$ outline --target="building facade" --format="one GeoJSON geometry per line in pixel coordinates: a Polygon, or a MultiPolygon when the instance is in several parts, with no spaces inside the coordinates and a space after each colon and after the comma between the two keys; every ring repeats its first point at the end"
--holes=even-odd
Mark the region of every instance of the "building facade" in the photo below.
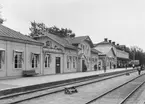
{"type": "Polygon", "coordinates": [[[98,52],[94,49],[92,52],[93,44],[89,36],[73,37],[74,38],[67,37],[69,38],[62,38],[49,33],[42,33],[43,35],[38,36],[40,37],[35,37],[34,39],[40,42],[44,43],[43,50],[43,64],[44,62],[43,69],[43,74],[54,74],[61,73],[78,72],[82,72],[95,70],[97,69],[94,69],[95,64],[97,68],[98,64],[98,52]],[[48,55],[51,61],[47,61],[46,62],[47,58],[48,55]],[[49,62],[49,66],[44,64],[48,62],[49,62]],[[49,67],[46,67],[47,66],[49,67]]]}
{"type": "Polygon", "coordinates": [[[20,33],[6,27],[2,25],[0,25],[0,78],[3,77],[9,77],[22,76],[23,69],[24,70],[29,70],[33,69],[34,70],[38,73],[40,74],[42,73],[41,57],[43,43],[38,42],[28,37],[23,35],[20,33]]]}
{"type": "MultiPolygon", "coordinates": [[[[113,68],[122,67],[126,67],[124,66],[128,63],[129,59],[129,54],[126,52],[119,49],[117,45],[115,45],[115,42],[111,42],[111,40],[108,41],[108,40],[106,37],[103,42],[98,43],[94,45],[94,48],[98,50],[103,53],[103,58],[104,56],[106,61],[105,62],[106,67],[110,69],[113,68]]],[[[102,59],[102,55],[100,55],[101,58],[99,59],[102,59]]]]}

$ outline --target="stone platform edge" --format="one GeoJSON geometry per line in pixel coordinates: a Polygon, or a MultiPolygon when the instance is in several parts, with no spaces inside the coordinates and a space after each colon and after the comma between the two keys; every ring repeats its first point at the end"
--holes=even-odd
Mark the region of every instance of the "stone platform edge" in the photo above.
{"type": "Polygon", "coordinates": [[[129,70],[125,70],[112,72],[103,73],[94,75],[81,77],[69,79],[63,80],[52,82],[38,84],[34,85],[30,85],[21,87],[14,87],[1,90],[0,91],[0,98],[2,98],[4,96],[15,94],[19,93],[23,93],[36,90],[42,88],[49,88],[47,89],[51,88],[55,88],[57,86],[68,83],[75,82],[79,80],[85,79],[90,77],[91,78],[97,77],[99,78],[105,76],[107,76],[119,73],[121,72],[122,73],[126,71],[126,72],[135,71],[135,69],[127,69],[129,70]]]}

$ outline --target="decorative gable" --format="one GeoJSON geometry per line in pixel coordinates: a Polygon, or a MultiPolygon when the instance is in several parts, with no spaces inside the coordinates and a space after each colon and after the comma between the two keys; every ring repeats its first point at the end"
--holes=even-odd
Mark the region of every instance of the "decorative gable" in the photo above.
{"type": "Polygon", "coordinates": [[[107,54],[108,57],[115,57],[116,56],[114,51],[112,47],[107,54]]]}
{"type": "Polygon", "coordinates": [[[52,47],[52,41],[48,40],[50,41],[46,41],[46,46],[48,47],[52,47]]]}

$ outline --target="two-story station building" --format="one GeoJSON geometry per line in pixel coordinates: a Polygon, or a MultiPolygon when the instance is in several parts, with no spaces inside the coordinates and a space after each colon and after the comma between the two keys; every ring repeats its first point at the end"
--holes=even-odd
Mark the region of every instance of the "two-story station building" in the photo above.
{"type": "Polygon", "coordinates": [[[43,32],[42,34],[37,37],[34,37],[34,39],[40,42],[44,43],[43,50],[42,48],[43,54],[43,74],[55,74],[59,73],[78,72],[82,72],[94,70],[98,70],[93,66],[98,66],[98,51],[94,49],[91,48],[93,48],[93,44],[89,36],[71,37],[65,38],[59,37],[55,35],[49,33],[43,32]],[[84,68],[85,67],[87,68],[84,68]]]}
{"type": "Polygon", "coordinates": [[[126,67],[124,66],[128,63],[129,59],[129,53],[125,52],[126,51],[121,50],[117,47],[119,47],[119,44],[115,45],[115,42],[111,42],[113,41],[107,39],[106,37],[104,40],[104,41],[101,42],[94,45],[94,48],[100,51],[101,52],[102,52],[99,56],[103,61],[102,63],[104,64],[101,64],[107,66],[105,67],[112,69],[110,68],[124,67],[126,67]]]}

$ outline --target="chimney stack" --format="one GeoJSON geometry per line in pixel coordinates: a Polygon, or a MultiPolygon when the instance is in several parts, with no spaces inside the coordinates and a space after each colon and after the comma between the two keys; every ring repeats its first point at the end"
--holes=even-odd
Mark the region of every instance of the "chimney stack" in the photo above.
{"type": "Polygon", "coordinates": [[[111,40],[109,40],[109,43],[111,43],[111,40]]]}
{"type": "Polygon", "coordinates": [[[115,45],[115,42],[112,42],[113,45],[115,45]]]}
{"type": "Polygon", "coordinates": [[[104,38],[104,41],[107,42],[109,40],[106,38],[104,38]]]}

